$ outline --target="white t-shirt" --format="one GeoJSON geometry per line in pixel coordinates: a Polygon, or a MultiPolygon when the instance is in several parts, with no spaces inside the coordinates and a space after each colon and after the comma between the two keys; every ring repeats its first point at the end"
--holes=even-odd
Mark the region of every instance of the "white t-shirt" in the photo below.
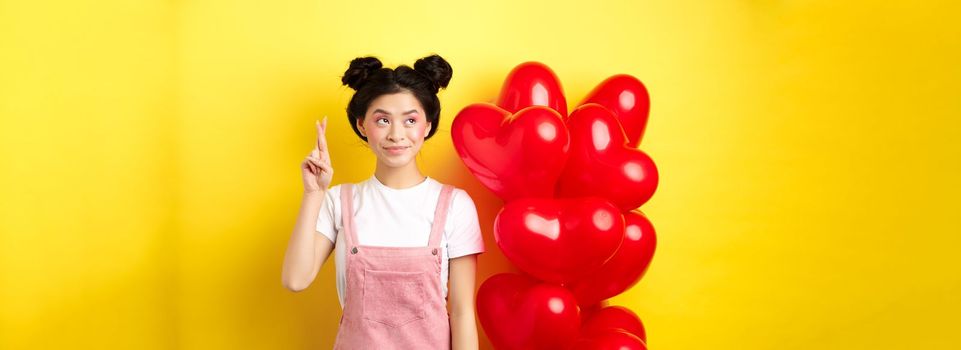
{"type": "MultiPolygon", "coordinates": [[[[415,186],[403,189],[390,188],[379,181],[374,175],[367,180],[354,185],[353,192],[354,227],[360,245],[403,247],[427,247],[435,210],[443,184],[429,177],[415,186]]],[[[447,296],[449,259],[484,252],[485,248],[479,225],[475,204],[467,192],[458,188],[453,188],[444,230],[440,243],[442,254],[441,280],[443,288],[443,295],[447,296]]],[[[335,244],[336,286],[340,303],[343,309],[346,291],[345,242],[343,235],[336,234],[343,229],[340,195],[341,185],[336,185],[326,191],[325,200],[320,210],[316,227],[318,232],[335,244]]]]}

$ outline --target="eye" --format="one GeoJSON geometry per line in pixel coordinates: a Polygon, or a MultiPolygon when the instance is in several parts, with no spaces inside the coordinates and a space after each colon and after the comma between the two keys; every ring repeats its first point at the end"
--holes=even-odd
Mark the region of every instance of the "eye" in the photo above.
{"type": "Polygon", "coordinates": [[[380,122],[383,122],[381,121],[388,122],[388,119],[383,117],[379,117],[378,119],[377,117],[376,123],[382,124],[384,124],[380,122]]]}
{"type": "Polygon", "coordinates": [[[416,119],[414,118],[410,118],[406,120],[410,126],[410,124],[414,124],[416,123],[416,119]]]}

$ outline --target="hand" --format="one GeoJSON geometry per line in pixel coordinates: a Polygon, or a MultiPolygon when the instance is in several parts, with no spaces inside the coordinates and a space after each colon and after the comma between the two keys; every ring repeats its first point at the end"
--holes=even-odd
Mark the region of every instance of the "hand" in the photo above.
{"type": "Polygon", "coordinates": [[[327,117],[325,116],[322,122],[317,120],[316,125],[318,135],[314,148],[310,154],[301,164],[303,179],[305,193],[320,191],[325,191],[329,186],[331,182],[333,171],[330,161],[325,134],[327,123],[327,117]]]}

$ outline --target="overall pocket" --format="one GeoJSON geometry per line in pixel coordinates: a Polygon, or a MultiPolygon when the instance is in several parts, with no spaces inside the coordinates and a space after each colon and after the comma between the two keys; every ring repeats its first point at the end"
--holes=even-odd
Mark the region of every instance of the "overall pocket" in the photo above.
{"type": "Polygon", "coordinates": [[[365,275],[363,291],[363,297],[364,319],[385,324],[392,327],[398,327],[425,318],[425,272],[417,272],[384,271],[365,269],[365,275]]]}

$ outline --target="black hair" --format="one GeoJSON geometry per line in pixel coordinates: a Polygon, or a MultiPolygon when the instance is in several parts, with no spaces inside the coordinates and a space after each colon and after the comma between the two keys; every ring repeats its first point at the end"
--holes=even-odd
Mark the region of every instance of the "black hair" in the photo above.
{"type": "Polygon", "coordinates": [[[357,135],[366,142],[367,138],[361,134],[357,127],[357,120],[363,118],[371,102],[381,95],[403,92],[410,92],[421,104],[424,109],[427,121],[433,125],[424,140],[429,139],[439,127],[440,112],[441,108],[437,93],[442,88],[446,88],[452,76],[452,69],[448,62],[438,55],[434,54],[417,60],[412,68],[406,65],[400,65],[393,69],[382,67],[381,61],[373,56],[354,58],[342,77],[342,84],[348,86],[356,91],[347,106],[346,111],[352,128],[357,135]]]}

